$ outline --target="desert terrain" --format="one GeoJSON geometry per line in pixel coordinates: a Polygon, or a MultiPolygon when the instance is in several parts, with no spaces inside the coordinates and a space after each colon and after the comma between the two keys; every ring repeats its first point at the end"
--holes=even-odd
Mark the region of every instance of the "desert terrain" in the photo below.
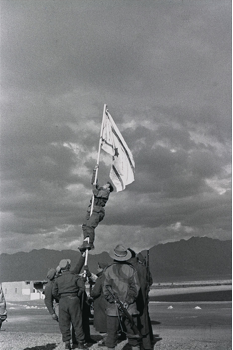
{"type": "MultiPolygon", "coordinates": [[[[150,298],[149,307],[153,330],[154,338],[154,350],[228,350],[232,349],[232,314],[231,291],[231,283],[216,285],[197,285],[193,286],[187,285],[172,285],[158,286],[154,285],[150,292],[150,298]]],[[[8,315],[7,322],[4,322],[0,334],[0,346],[1,350],[60,350],[64,349],[64,345],[61,339],[58,323],[52,320],[42,300],[37,301],[19,302],[10,301],[7,303],[8,315]]],[[[91,328],[91,337],[97,341],[102,337],[95,331],[90,318],[91,328]]],[[[122,341],[117,345],[116,350],[128,349],[127,341],[122,341]]],[[[97,344],[91,344],[87,346],[92,350],[101,349],[107,349],[99,347],[97,344]]]]}

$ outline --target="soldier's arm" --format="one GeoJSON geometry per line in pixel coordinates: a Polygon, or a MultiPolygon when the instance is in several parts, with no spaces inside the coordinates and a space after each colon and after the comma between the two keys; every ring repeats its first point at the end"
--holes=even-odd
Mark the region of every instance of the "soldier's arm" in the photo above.
{"type": "Polygon", "coordinates": [[[99,185],[97,184],[92,186],[92,191],[95,197],[96,196],[97,196],[99,192],[99,185]]]}
{"type": "Polygon", "coordinates": [[[59,300],[59,296],[58,285],[56,281],[55,279],[55,281],[52,288],[52,294],[55,299],[59,300]]]}
{"type": "Polygon", "coordinates": [[[126,296],[126,300],[125,300],[127,304],[129,304],[133,303],[136,299],[137,296],[140,289],[140,287],[138,275],[136,270],[134,268],[134,271],[132,275],[129,279],[128,287],[128,291],[126,296]]]}
{"type": "Polygon", "coordinates": [[[102,278],[98,277],[100,278],[97,278],[96,282],[93,288],[90,293],[90,296],[95,299],[96,298],[100,296],[101,295],[102,287],[102,278]]]}
{"type": "Polygon", "coordinates": [[[78,262],[77,263],[74,268],[74,269],[71,270],[71,273],[75,274],[79,274],[80,273],[83,266],[84,266],[85,260],[85,254],[86,253],[82,254],[81,255],[78,262]]]}
{"type": "Polygon", "coordinates": [[[113,297],[110,293],[108,287],[111,287],[111,284],[108,278],[108,271],[106,270],[103,274],[102,276],[103,280],[103,294],[106,300],[110,303],[114,303],[115,301],[113,297]]]}
{"type": "Polygon", "coordinates": [[[79,276],[77,276],[76,284],[78,288],[79,291],[78,292],[79,297],[85,290],[85,284],[83,278],[79,276]]]}
{"type": "Polygon", "coordinates": [[[49,284],[47,285],[46,286],[44,292],[45,297],[44,302],[50,314],[52,315],[54,314],[53,305],[53,299],[52,290],[52,286],[53,285],[49,284]]]}

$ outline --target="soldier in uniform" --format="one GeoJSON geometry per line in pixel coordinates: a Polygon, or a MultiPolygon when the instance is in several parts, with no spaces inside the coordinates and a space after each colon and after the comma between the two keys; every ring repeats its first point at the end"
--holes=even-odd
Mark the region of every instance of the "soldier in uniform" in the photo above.
{"type": "MultiPolygon", "coordinates": [[[[119,311],[110,290],[117,296],[129,313],[135,319],[135,323],[137,323],[137,315],[138,313],[136,305],[136,300],[140,287],[136,269],[131,265],[128,262],[132,255],[130,251],[126,249],[123,245],[119,244],[115,248],[109,255],[115,261],[103,271],[103,293],[107,302],[106,310],[107,318],[107,337],[105,343],[109,349],[114,350],[118,340],[119,318],[119,311]]],[[[128,319],[122,316],[123,318],[123,324],[127,331],[128,342],[131,346],[132,350],[139,350],[140,348],[138,339],[134,337],[134,332],[128,319]]]]}
{"type": "Polygon", "coordinates": [[[82,227],[84,239],[82,246],[79,247],[80,251],[84,251],[87,249],[94,249],[95,229],[98,225],[100,221],[102,221],[105,215],[105,206],[109,198],[110,193],[113,191],[113,187],[111,183],[107,182],[106,184],[101,187],[98,185],[98,181],[94,185],[95,176],[98,166],[96,166],[93,171],[93,174],[91,183],[93,187],[94,202],[92,214],[90,216],[92,199],[91,198],[90,204],[87,209],[87,213],[82,227]]]}
{"type": "MultiPolygon", "coordinates": [[[[91,338],[90,331],[89,314],[90,316],[90,305],[88,304],[88,300],[86,290],[86,283],[85,286],[85,290],[80,299],[81,305],[80,303],[82,314],[82,323],[83,331],[85,335],[85,345],[86,343],[90,344],[95,343],[95,340],[91,338]]],[[[84,266],[86,252],[83,252],[74,268],[69,271],[73,274],[76,274],[83,278],[84,284],[89,276],[90,280],[92,276],[87,266],[84,266]],[[83,267],[85,272],[81,273],[81,271],[83,267]]],[[[72,335],[72,339],[73,347],[78,346],[78,342],[75,335],[75,331],[73,325],[71,331],[72,335]]],[[[56,269],[56,278],[60,273],[61,275],[61,270],[59,266],[56,269]]],[[[55,311],[58,316],[59,310],[58,305],[57,303],[57,307],[55,311]]]]}
{"type": "Polygon", "coordinates": [[[58,304],[59,300],[54,298],[54,297],[52,294],[52,290],[56,274],[56,270],[54,268],[50,268],[47,274],[47,276],[48,282],[45,287],[44,292],[45,297],[44,302],[53,320],[58,321],[58,313],[59,308],[58,304]]]}
{"type": "Polygon", "coordinates": [[[79,275],[75,274],[70,271],[71,263],[70,259],[62,259],[59,264],[61,274],[55,279],[52,291],[54,297],[59,299],[59,324],[60,330],[62,334],[62,339],[65,344],[65,349],[71,349],[71,343],[70,345],[71,336],[70,323],[73,327],[75,332],[76,339],[78,342],[78,349],[85,349],[85,337],[82,326],[82,313],[81,309],[80,300],[85,288],[83,279],[79,275]]]}

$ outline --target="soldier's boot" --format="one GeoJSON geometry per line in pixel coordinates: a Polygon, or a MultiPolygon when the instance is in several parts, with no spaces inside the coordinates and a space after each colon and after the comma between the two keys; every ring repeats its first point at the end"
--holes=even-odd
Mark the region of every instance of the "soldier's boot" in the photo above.
{"type": "Polygon", "coordinates": [[[67,349],[71,350],[71,346],[70,341],[66,341],[65,344],[65,349],[67,349]]]}
{"type": "Polygon", "coordinates": [[[92,250],[95,248],[93,242],[89,242],[90,248],[92,250]]]}
{"type": "Polygon", "coordinates": [[[87,250],[85,249],[91,250],[92,248],[91,244],[84,240],[82,245],[79,247],[77,248],[79,249],[81,253],[85,251],[87,250]]]}

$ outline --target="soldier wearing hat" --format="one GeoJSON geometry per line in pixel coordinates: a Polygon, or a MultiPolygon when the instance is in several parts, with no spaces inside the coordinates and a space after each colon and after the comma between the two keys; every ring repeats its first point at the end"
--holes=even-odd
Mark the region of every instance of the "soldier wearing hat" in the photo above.
{"type": "Polygon", "coordinates": [[[139,339],[135,338],[131,325],[128,319],[119,314],[119,311],[112,294],[109,289],[117,296],[129,313],[135,319],[135,323],[137,323],[137,315],[138,313],[136,305],[136,300],[140,287],[136,269],[131,265],[128,262],[132,255],[130,251],[125,248],[122,244],[118,244],[109,254],[114,261],[111,265],[106,268],[103,273],[103,293],[107,302],[106,312],[107,316],[107,336],[105,344],[110,349],[114,350],[117,343],[120,318],[121,317],[127,332],[128,342],[131,346],[133,350],[139,349],[139,339]]]}
{"type": "Polygon", "coordinates": [[[79,275],[75,274],[70,271],[71,263],[71,259],[62,259],[59,264],[61,274],[55,279],[52,292],[54,297],[59,299],[59,324],[60,330],[62,334],[62,339],[65,344],[65,349],[71,349],[70,341],[71,339],[70,322],[74,328],[76,339],[78,342],[78,349],[85,349],[85,337],[82,326],[82,315],[80,303],[80,298],[85,288],[83,279],[79,275]]]}
{"type": "Polygon", "coordinates": [[[48,282],[45,287],[44,292],[45,297],[44,302],[47,308],[53,319],[53,320],[58,321],[58,312],[59,308],[58,303],[58,299],[54,298],[54,297],[52,294],[52,290],[56,274],[56,270],[53,268],[52,268],[48,270],[47,276],[48,282]]]}

